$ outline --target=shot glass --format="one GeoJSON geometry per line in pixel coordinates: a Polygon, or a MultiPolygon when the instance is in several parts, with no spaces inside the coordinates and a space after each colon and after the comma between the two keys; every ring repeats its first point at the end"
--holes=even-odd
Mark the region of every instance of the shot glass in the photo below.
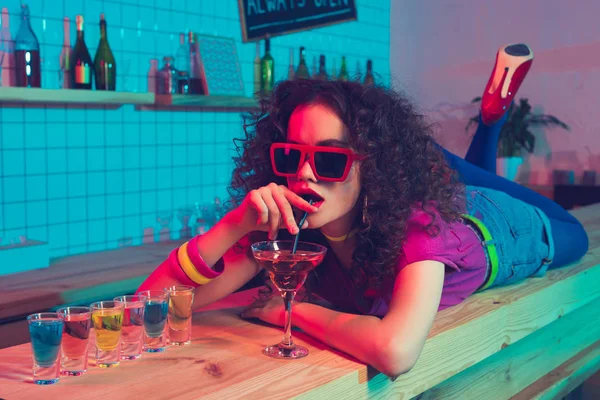
{"type": "Polygon", "coordinates": [[[132,360],[140,358],[142,353],[143,339],[143,321],[144,309],[147,297],[135,295],[127,295],[123,296],[115,297],[114,300],[124,303],[124,314],[121,341],[121,360],[132,360]]]}
{"type": "Polygon", "coordinates": [[[62,359],[61,374],[71,376],[79,376],[87,372],[88,362],[88,350],[90,329],[92,324],[91,317],[92,309],[89,307],[66,307],[57,309],[57,313],[63,318],[64,326],[62,337],[62,359]]]}
{"type": "Polygon", "coordinates": [[[33,383],[41,385],[53,384],[59,381],[60,369],[60,362],[61,344],[64,325],[63,318],[57,313],[38,313],[27,316],[33,356],[33,383]]]}
{"type": "Polygon", "coordinates": [[[167,336],[166,327],[168,311],[168,305],[169,295],[168,291],[150,290],[138,293],[138,295],[148,298],[145,304],[143,321],[144,331],[144,343],[143,350],[147,352],[160,352],[165,350],[167,343],[167,336]]]}
{"type": "Polygon", "coordinates": [[[168,311],[168,336],[169,344],[176,346],[188,345],[191,341],[192,319],[192,305],[194,297],[194,286],[177,285],[166,288],[169,294],[168,311]]]}
{"type": "Polygon", "coordinates": [[[124,303],[116,301],[99,301],[91,304],[92,312],[92,322],[95,329],[96,339],[96,362],[97,366],[105,368],[115,367],[119,365],[120,361],[121,343],[122,326],[124,314],[124,303]]]}

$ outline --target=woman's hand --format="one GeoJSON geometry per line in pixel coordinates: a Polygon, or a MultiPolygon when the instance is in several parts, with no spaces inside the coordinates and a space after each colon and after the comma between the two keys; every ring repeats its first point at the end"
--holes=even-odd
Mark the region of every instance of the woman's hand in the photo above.
{"type": "Polygon", "coordinates": [[[241,317],[246,319],[253,318],[257,318],[265,322],[282,327],[285,325],[285,310],[283,298],[278,290],[274,290],[270,293],[266,293],[265,291],[259,291],[259,297],[241,313],[241,317]]]}
{"type": "MultiPolygon", "coordinates": [[[[278,185],[274,183],[270,183],[269,185],[250,191],[240,206],[232,212],[236,215],[241,227],[246,233],[258,230],[268,232],[270,241],[276,239],[278,230],[285,227],[293,236],[299,231],[292,207],[312,213],[316,212],[318,209],[296,194],[283,185],[278,185]]],[[[302,228],[306,228],[308,224],[306,221],[302,228]]]]}

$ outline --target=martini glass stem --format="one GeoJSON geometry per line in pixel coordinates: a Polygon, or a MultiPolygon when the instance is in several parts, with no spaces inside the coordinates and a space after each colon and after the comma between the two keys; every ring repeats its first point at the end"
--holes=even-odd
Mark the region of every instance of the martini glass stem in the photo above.
{"type": "Polygon", "coordinates": [[[292,323],[291,325],[292,311],[293,302],[295,295],[295,291],[285,291],[282,295],[284,300],[285,310],[285,329],[283,338],[280,346],[286,349],[290,350],[294,349],[295,345],[293,342],[291,331],[292,323]]]}

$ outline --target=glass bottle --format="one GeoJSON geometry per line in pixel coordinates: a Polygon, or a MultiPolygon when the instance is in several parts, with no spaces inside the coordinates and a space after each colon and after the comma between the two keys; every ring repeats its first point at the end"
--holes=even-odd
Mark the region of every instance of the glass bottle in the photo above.
{"type": "Polygon", "coordinates": [[[300,47],[299,58],[299,63],[295,73],[295,77],[299,79],[309,79],[310,75],[306,64],[305,55],[305,47],[300,47]]]}
{"type": "Polygon", "coordinates": [[[117,65],[113,54],[108,43],[106,21],[103,14],[100,15],[100,40],[94,60],[95,84],[96,90],[105,90],[116,91],[116,85],[117,65]]]}
{"type": "Polygon", "coordinates": [[[167,56],[163,58],[163,66],[157,74],[156,85],[156,94],[176,94],[178,86],[178,72],[173,65],[173,57],[167,56]]]}
{"type": "Polygon", "coordinates": [[[147,89],[148,93],[156,93],[156,87],[158,71],[158,60],[156,59],[151,59],[150,62],[150,67],[147,76],[147,84],[148,88],[147,89]]]}
{"type": "Polygon", "coordinates": [[[348,81],[348,73],[346,63],[346,59],[344,55],[342,58],[339,76],[338,77],[339,80],[344,81],[348,81]]]}
{"type": "Polygon", "coordinates": [[[71,60],[71,54],[70,29],[70,20],[68,17],[64,17],[63,22],[63,45],[60,56],[59,87],[67,89],[71,87],[72,81],[72,70],[70,62],[71,60]]]}
{"type": "Polygon", "coordinates": [[[185,33],[180,33],[179,38],[179,45],[176,52],[175,59],[175,67],[178,71],[183,72],[189,73],[190,62],[189,57],[189,53],[188,48],[186,44],[186,37],[185,33]]]}
{"type": "Polygon", "coordinates": [[[187,71],[178,71],[177,77],[178,81],[178,85],[177,92],[179,94],[189,94],[189,76],[187,71]]]}
{"type": "Polygon", "coordinates": [[[72,81],[72,88],[90,90],[92,89],[92,78],[93,66],[90,54],[84,40],[84,19],[82,15],[76,15],[77,34],[77,38],[71,57],[71,64],[73,68],[72,81]]]}
{"type": "Polygon", "coordinates": [[[274,87],[274,60],[270,53],[270,38],[267,36],[265,39],[265,53],[261,61],[261,92],[263,96],[268,96],[272,91],[274,87]]]}
{"type": "Polygon", "coordinates": [[[362,74],[360,65],[360,61],[357,60],[356,65],[356,71],[355,76],[354,78],[357,83],[361,83],[362,81],[362,74]]]}
{"type": "Polygon", "coordinates": [[[7,8],[2,8],[0,31],[0,87],[4,86],[6,87],[14,85],[14,43],[12,39],[10,28],[10,20],[8,10],[7,8]]]}
{"type": "Polygon", "coordinates": [[[335,58],[334,58],[332,62],[332,71],[330,79],[332,80],[336,80],[337,78],[337,74],[335,58]]]}
{"type": "Polygon", "coordinates": [[[291,48],[290,47],[289,56],[289,60],[288,75],[287,79],[289,80],[293,80],[295,78],[294,63],[293,49],[291,48]]]}
{"type": "Polygon", "coordinates": [[[188,42],[189,46],[189,58],[190,62],[189,71],[189,90],[190,94],[200,95],[205,94],[203,79],[203,67],[200,55],[199,45],[197,36],[194,32],[189,32],[188,42]]]}
{"type": "Polygon", "coordinates": [[[23,87],[41,87],[41,69],[39,43],[37,38],[30,25],[30,13],[27,5],[22,4],[21,13],[21,23],[15,39],[15,50],[14,54],[15,66],[15,80],[16,86],[23,87]]]}
{"type": "Polygon", "coordinates": [[[317,75],[316,74],[315,79],[322,80],[326,81],[328,78],[325,65],[325,55],[321,54],[319,58],[319,71],[317,75]]]}
{"type": "Polygon", "coordinates": [[[260,41],[256,41],[256,46],[254,62],[253,67],[254,65],[254,90],[253,92],[255,97],[259,97],[261,89],[261,68],[260,45],[260,41]]]}
{"type": "Polygon", "coordinates": [[[367,60],[367,66],[366,73],[364,79],[364,85],[375,85],[373,72],[372,71],[372,60],[368,59],[370,60],[367,60]]]}

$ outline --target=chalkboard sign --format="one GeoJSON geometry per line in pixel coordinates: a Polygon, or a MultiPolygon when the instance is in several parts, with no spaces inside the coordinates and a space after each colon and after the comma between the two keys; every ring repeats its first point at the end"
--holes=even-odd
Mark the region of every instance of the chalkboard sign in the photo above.
{"type": "Polygon", "coordinates": [[[267,35],[274,36],[358,19],[355,0],[238,0],[239,5],[243,39],[246,42],[259,40],[267,35]]]}

